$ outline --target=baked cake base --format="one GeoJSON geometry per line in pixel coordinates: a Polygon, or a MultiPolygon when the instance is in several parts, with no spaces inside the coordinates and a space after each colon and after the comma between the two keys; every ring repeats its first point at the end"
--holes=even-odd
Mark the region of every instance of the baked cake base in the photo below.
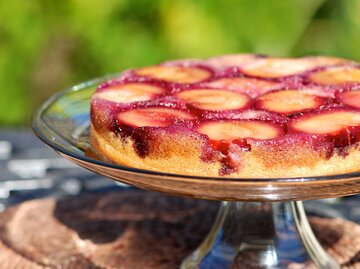
{"type": "MultiPolygon", "coordinates": [[[[155,171],[161,171],[169,173],[189,175],[199,175],[207,177],[219,177],[219,171],[222,165],[221,161],[213,162],[204,162],[200,155],[201,149],[201,145],[196,139],[186,136],[175,135],[175,136],[162,137],[161,143],[152,145],[157,148],[150,151],[155,154],[150,154],[144,157],[139,156],[134,149],[134,144],[133,140],[129,138],[123,139],[111,132],[98,130],[91,124],[91,143],[96,149],[100,153],[110,160],[116,163],[131,167],[155,171]]],[[[328,159],[325,152],[313,150],[313,145],[308,145],[304,144],[301,151],[297,149],[298,144],[292,145],[290,140],[286,142],[280,147],[273,148],[261,145],[253,147],[251,151],[238,156],[241,158],[241,170],[224,176],[238,178],[278,178],[327,175],[349,173],[358,169],[360,157],[359,143],[354,144],[345,156],[336,152],[328,159]]]]}

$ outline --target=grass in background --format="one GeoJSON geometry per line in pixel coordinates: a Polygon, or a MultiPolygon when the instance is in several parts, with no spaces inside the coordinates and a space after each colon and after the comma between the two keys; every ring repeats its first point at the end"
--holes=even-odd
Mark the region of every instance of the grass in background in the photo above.
{"type": "Polygon", "coordinates": [[[287,1],[277,0],[269,1],[227,0],[219,1],[161,0],[157,1],[145,0],[96,0],[92,1],[74,0],[52,1],[45,0],[19,1],[5,0],[0,3],[0,125],[23,125],[28,123],[35,108],[53,93],[71,85],[108,73],[118,72],[126,68],[154,64],[167,59],[190,57],[205,57],[217,54],[247,52],[262,53],[283,56],[299,56],[309,54],[326,54],[360,60],[360,0],[299,0],[287,1]]]}

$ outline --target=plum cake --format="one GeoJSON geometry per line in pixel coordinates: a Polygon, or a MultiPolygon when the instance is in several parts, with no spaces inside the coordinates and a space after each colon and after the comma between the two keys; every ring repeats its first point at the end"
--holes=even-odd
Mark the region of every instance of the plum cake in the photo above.
{"type": "Polygon", "coordinates": [[[168,61],[157,65],[127,70],[116,78],[99,85],[91,100],[91,142],[95,149],[109,160],[122,165],[149,170],[180,174],[215,177],[220,176],[247,178],[260,178],[317,176],[360,171],[360,64],[346,59],[320,56],[297,58],[282,58],[248,54],[238,54],[202,59],[168,61]]]}

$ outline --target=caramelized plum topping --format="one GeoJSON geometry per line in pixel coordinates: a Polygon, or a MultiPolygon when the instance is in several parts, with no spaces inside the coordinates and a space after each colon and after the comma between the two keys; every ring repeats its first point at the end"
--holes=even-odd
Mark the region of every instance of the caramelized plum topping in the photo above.
{"type": "Polygon", "coordinates": [[[214,140],[217,141],[221,140],[230,141],[242,139],[246,138],[261,139],[273,139],[283,135],[283,130],[279,127],[272,123],[267,122],[263,121],[251,120],[226,120],[222,121],[209,121],[202,124],[197,128],[199,132],[208,136],[210,140],[214,140]]]}
{"type": "Polygon", "coordinates": [[[344,129],[345,131],[352,127],[356,127],[360,126],[360,113],[359,111],[340,109],[334,109],[332,110],[324,111],[317,113],[311,113],[295,118],[290,124],[290,128],[298,132],[310,134],[326,135],[331,136],[335,136],[341,133],[344,129]]]}
{"type": "Polygon", "coordinates": [[[254,78],[240,77],[234,78],[223,78],[212,81],[205,84],[210,87],[225,89],[231,90],[246,94],[254,98],[267,92],[271,90],[280,88],[283,84],[278,82],[263,80],[254,78]]]}
{"type": "Polygon", "coordinates": [[[243,72],[249,75],[258,77],[269,78],[277,78],[299,74],[312,69],[323,66],[330,65],[335,65],[345,63],[350,61],[333,57],[318,57],[290,58],[278,58],[270,57],[268,58],[259,58],[258,60],[246,65],[242,68],[243,72]]]}
{"type": "Polygon", "coordinates": [[[176,96],[180,99],[188,103],[192,106],[196,108],[204,110],[217,111],[229,110],[238,109],[243,109],[249,105],[250,99],[247,95],[231,91],[214,89],[196,89],[192,90],[188,90],[180,92],[176,96]]]}
{"type": "Polygon", "coordinates": [[[312,73],[309,77],[311,81],[317,84],[324,85],[339,85],[353,83],[360,83],[360,68],[356,67],[348,66],[339,66],[341,67],[336,67],[330,68],[316,72],[312,73]]]}
{"type": "Polygon", "coordinates": [[[179,110],[163,107],[150,107],[148,108],[142,108],[134,109],[123,112],[117,113],[117,119],[119,123],[128,125],[134,127],[165,127],[175,123],[175,122],[183,120],[191,120],[195,118],[194,116],[187,112],[179,110]]]}
{"type": "Polygon", "coordinates": [[[337,94],[337,100],[341,103],[357,108],[360,108],[360,90],[354,90],[350,91],[347,91],[337,94]]]}
{"type": "Polygon", "coordinates": [[[253,61],[257,58],[257,56],[253,54],[228,54],[230,55],[225,55],[217,57],[213,57],[207,60],[206,62],[216,68],[222,67],[220,68],[235,67],[241,66],[245,64],[248,64],[253,61]]]}
{"type": "Polygon", "coordinates": [[[201,68],[195,67],[170,66],[164,66],[158,65],[160,66],[151,66],[138,69],[134,70],[134,73],[139,76],[147,77],[158,80],[161,80],[174,83],[195,83],[203,81],[210,78],[212,75],[210,71],[201,68]]]}
{"type": "Polygon", "coordinates": [[[96,93],[93,97],[96,98],[113,102],[120,103],[128,103],[140,101],[145,101],[150,100],[154,98],[158,95],[163,93],[165,90],[161,87],[143,83],[127,83],[125,84],[121,84],[112,86],[104,89],[96,93]]]}
{"type": "Polygon", "coordinates": [[[270,112],[274,112],[282,114],[293,114],[304,111],[318,108],[326,103],[325,99],[315,95],[309,94],[304,91],[298,90],[281,90],[267,93],[257,98],[256,104],[255,106],[259,109],[265,110],[270,112]]]}

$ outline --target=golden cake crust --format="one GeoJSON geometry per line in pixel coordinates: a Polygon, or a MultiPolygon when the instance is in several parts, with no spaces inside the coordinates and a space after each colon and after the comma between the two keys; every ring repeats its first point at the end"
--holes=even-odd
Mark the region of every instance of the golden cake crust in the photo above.
{"type": "MultiPolygon", "coordinates": [[[[114,133],[108,132],[98,132],[92,124],[91,129],[91,142],[97,151],[113,162],[126,166],[147,170],[178,174],[203,176],[208,177],[219,177],[219,170],[222,165],[220,161],[214,162],[204,162],[201,158],[201,146],[195,142],[185,138],[173,137],[168,137],[163,139],[161,144],[156,145],[148,156],[144,157],[140,157],[134,149],[133,142],[130,138],[123,140],[119,139],[114,133]]],[[[296,147],[284,149],[277,149],[266,147],[260,147],[256,148],[250,152],[243,153],[241,156],[242,161],[240,170],[225,177],[244,178],[275,178],[300,177],[308,175],[315,176],[347,173],[359,170],[359,162],[360,158],[359,143],[352,147],[349,153],[345,158],[338,154],[334,154],[329,160],[325,156],[310,148],[304,148],[300,150],[296,147]]]]}

